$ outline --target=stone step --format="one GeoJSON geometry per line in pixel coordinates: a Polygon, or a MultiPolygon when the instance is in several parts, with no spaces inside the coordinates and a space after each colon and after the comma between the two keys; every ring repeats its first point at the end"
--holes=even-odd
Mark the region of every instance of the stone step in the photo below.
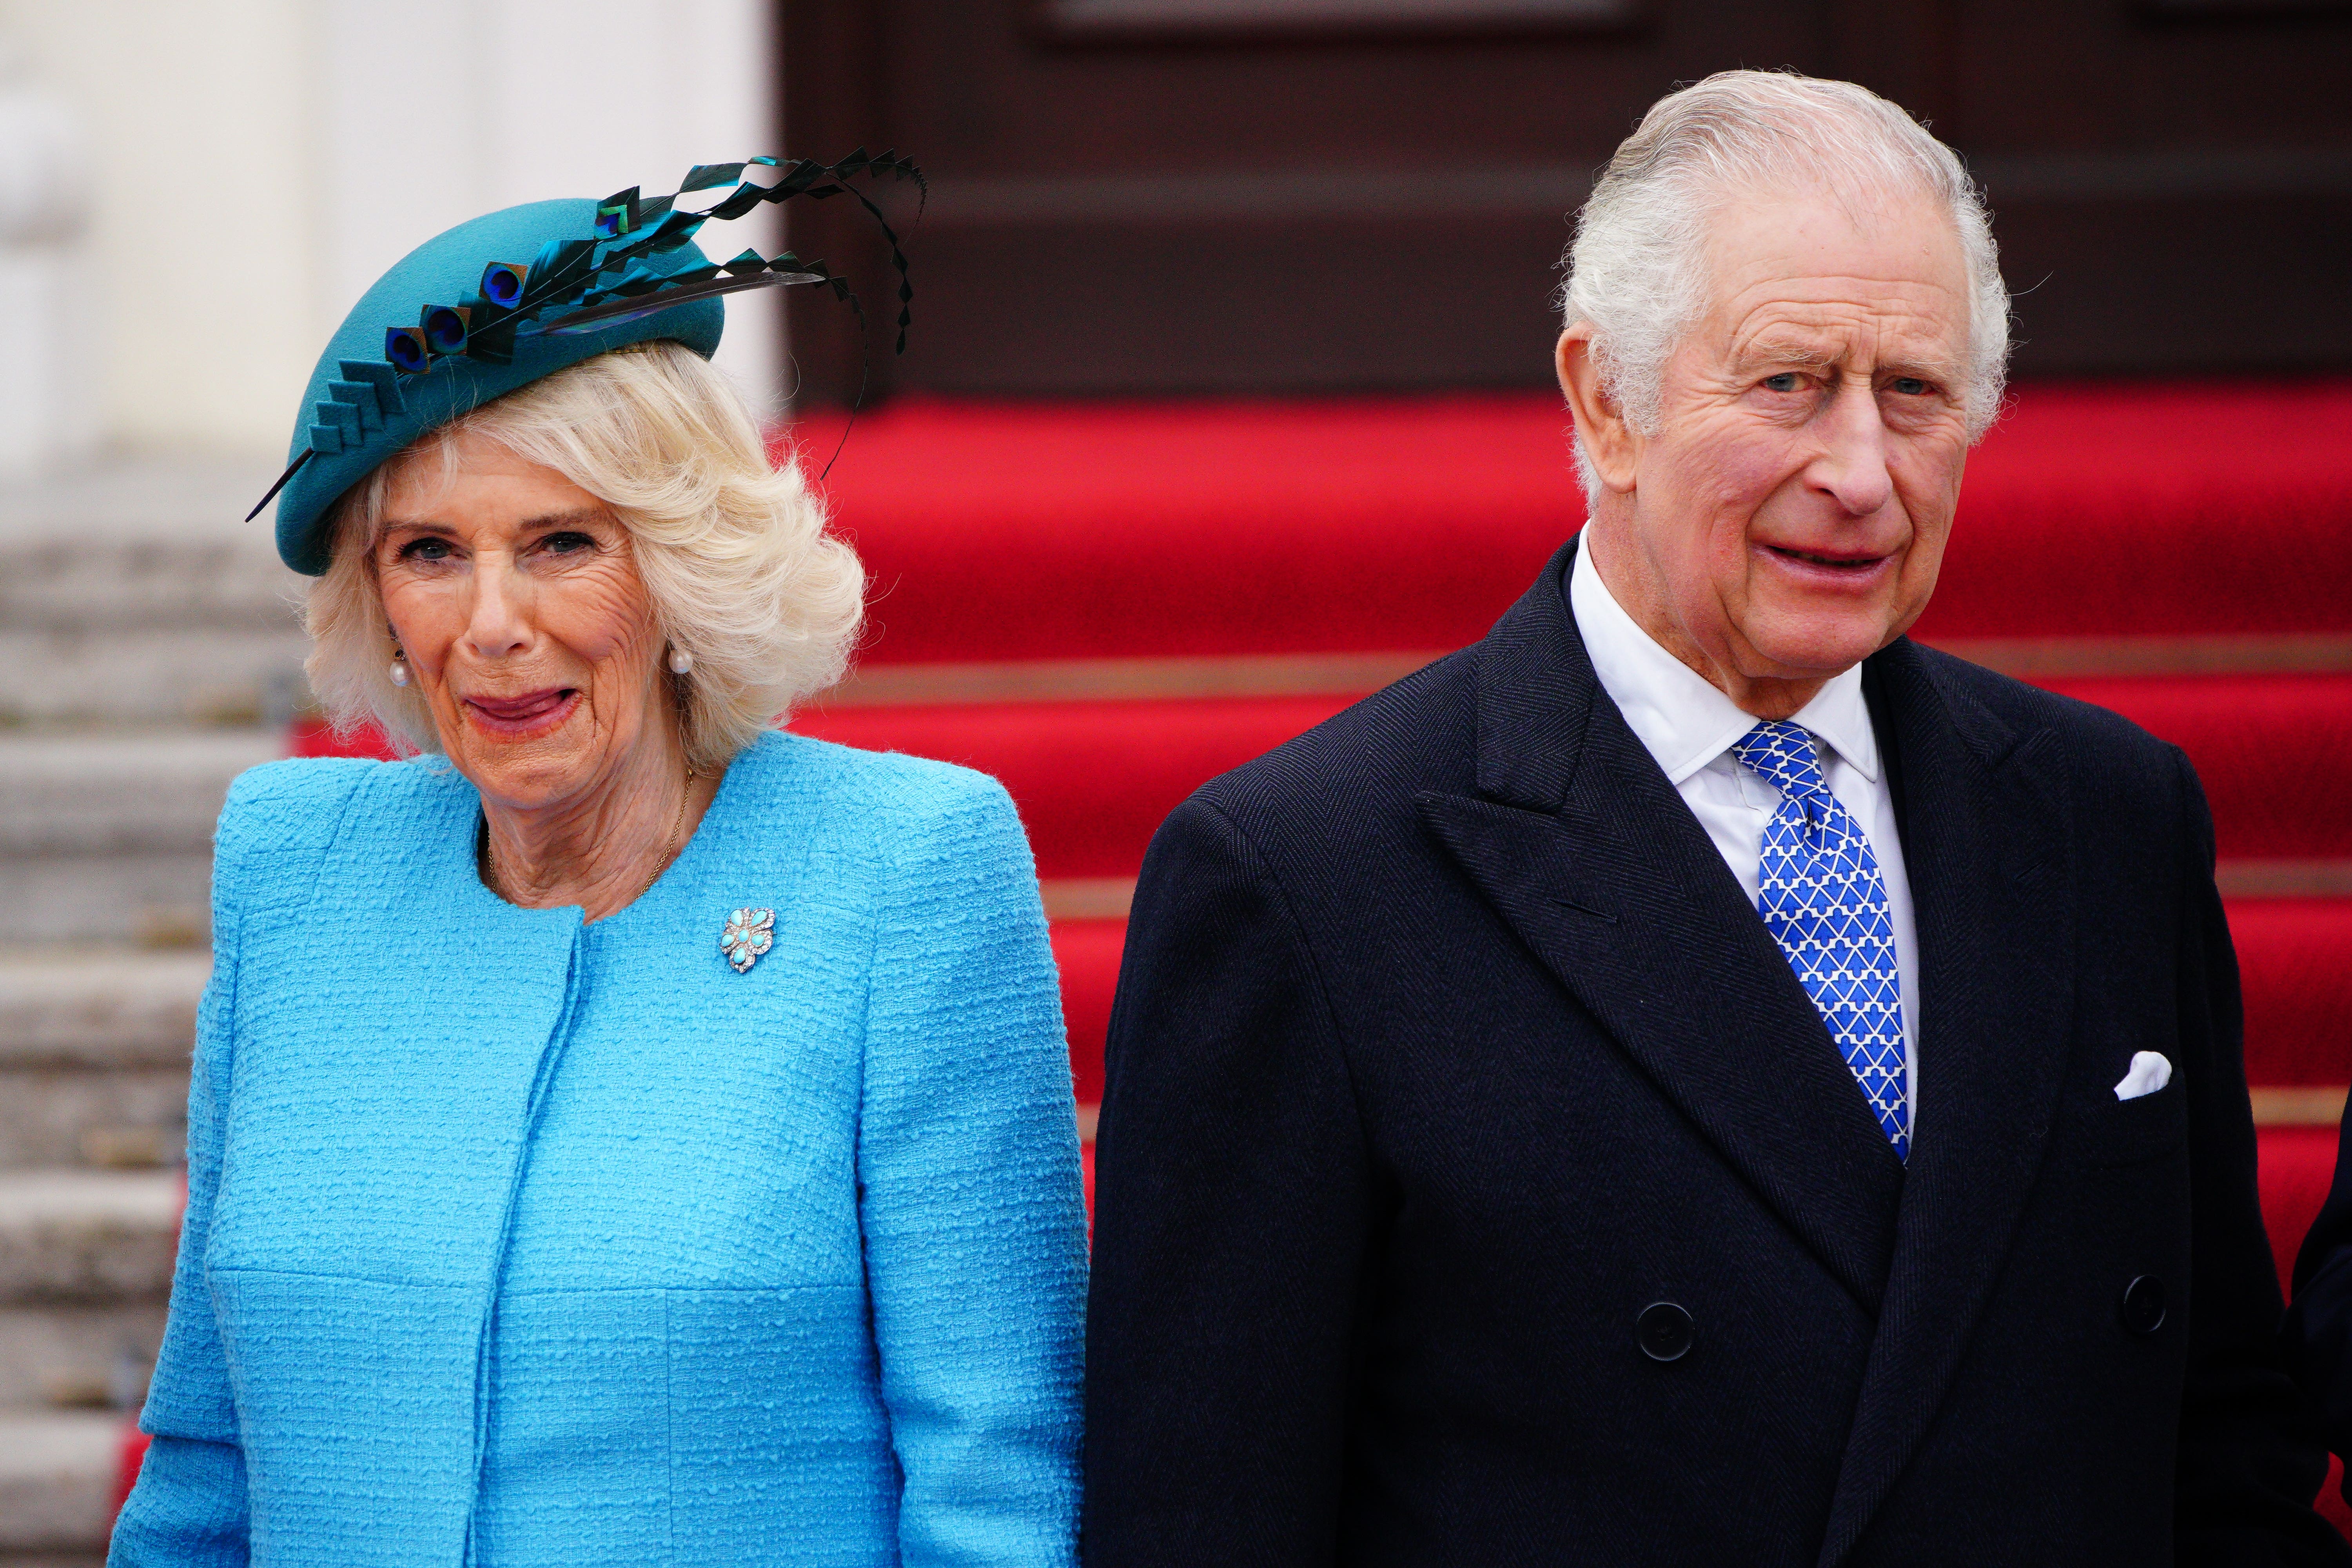
{"type": "Polygon", "coordinates": [[[112,1306],[164,1300],[168,1295],[184,1191],[184,1174],[177,1170],[133,1171],[50,1169],[0,1172],[0,1307],[112,1306]]]}
{"type": "Polygon", "coordinates": [[[85,1165],[125,1167],[175,1164],[184,1146],[184,1116],[196,1004],[210,969],[209,955],[202,951],[0,949],[0,1169],[85,1165]]]}
{"type": "Polygon", "coordinates": [[[110,1305],[78,1304],[0,1307],[0,1408],[135,1409],[142,1398],[163,1331],[166,1303],[155,1299],[110,1305]]]}
{"type": "Polygon", "coordinates": [[[270,728],[163,729],[76,731],[36,731],[0,734],[0,943],[82,942],[190,945],[206,941],[211,837],[226,788],[239,772],[282,753],[282,735],[270,728]]]}
{"type": "Polygon", "coordinates": [[[307,647],[296,609],[303,580],[278,563],[266,520],[240,521],[274,477],[245,464],[149,461],[47,483],[0,489],[0,723],[257,721],[277,718],[301,696],[299,667],[307,647]]]}
{"type": "Polygon", "coordinates": [[[210,971],[210,955],[204,952],[142,952],[114,949],[0,949],[0,1070],[80,1068],[93,1070],[185,1067],[190,1050],[197,1000],[210,971]]]}
{"type": "Polygon", "coordinates": [[[56,1568],[98,1561],[109,1536],[120,1458],[122,1416],[115,1412],[0,1410],[0,1568],[28,1568],[36,1563],[56,1568]]]}
{"type": "Polygon", "coordinates": [[[183,1067],[104,1071],[42,1069],[17,1071],[0,1069],[0,1170],[78,1165],[122,1169],[170,1167],[179,1163],[184,1150],[184,1117],[189,1072],[183,1067]]]}

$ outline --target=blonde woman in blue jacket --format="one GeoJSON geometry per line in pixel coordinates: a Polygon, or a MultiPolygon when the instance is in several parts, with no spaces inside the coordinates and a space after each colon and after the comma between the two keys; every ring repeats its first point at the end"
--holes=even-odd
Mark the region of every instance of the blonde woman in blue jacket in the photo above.
{"type": "Polygon", "coordinates": [[[352,311],[313,376],[278,517],[281,553],[311,574],[312,685],[337,718],[378,721],[420,752],[407,762],[299,761],[255,769],[232,789],[216,838],[214,974],[201,1009],[190,1117],[189,1201],[165,1344],[142,1425],[153,1443],[114,1537],[113,1564],[1063,1564],[1073,1561],[1085,1237],[1070,1083],[1045,926],[1023,831],[1002,787],[966,770],[776,733],[771,717],[838,677],[859,620],[864,574],[790,466],[772,471],[752,418],[709,365],[728,287],[689,242],[625,247],[662,215],[568,201],[507,210],[449,231],[397,265],[352,311]]]}

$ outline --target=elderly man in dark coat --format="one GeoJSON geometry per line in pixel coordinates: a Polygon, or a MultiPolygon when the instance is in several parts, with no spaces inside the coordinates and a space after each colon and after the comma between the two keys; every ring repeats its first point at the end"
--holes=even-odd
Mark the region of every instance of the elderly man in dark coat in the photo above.
{"type": "Polygon", "coordinates": [[[2258,1210],[2234,973],[2202,792],[2184,756],[2109,713],[2037,691],[1904,639],[1933,590],[1969,448],[1999,407],[2008,308],[1984,210],[1956,157],[1895,107],[1850,84],[1738,71],[1656,104],[1598,182],[1571,251],[1559,371],[1573,413],[1591,520],[1487,637],[1196,794],[1157,836],[1138,889],[1108,1053],[1089,1333],[1085,1553],[1094,1568],[1337,1564],[2143,1565],[2352,1563],[2310,1504],[2324,1470],[2273,1343],[2282,1308],[2258,1210]]]}

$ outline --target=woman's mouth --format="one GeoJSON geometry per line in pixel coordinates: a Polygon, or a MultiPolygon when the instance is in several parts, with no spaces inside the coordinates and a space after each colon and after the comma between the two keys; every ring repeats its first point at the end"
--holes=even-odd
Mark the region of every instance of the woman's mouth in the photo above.
{"type": "Polygon", "coordinates": [[[577,688],[551,688],[509,697],[471,696],[461,700],[475,726],[488,735],[504,740],[528,739],[553,729],[569,717],[581,694],[577,688]]]}

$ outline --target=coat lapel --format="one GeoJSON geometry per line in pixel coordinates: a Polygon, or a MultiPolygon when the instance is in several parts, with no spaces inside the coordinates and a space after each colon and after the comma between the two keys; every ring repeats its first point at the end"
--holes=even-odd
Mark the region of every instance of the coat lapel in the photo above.
{"type": "Polygon", "coordinates": [[[1939,684],[1927,655],[1899,640],[1867,667],[1874,721],[1895,775],[1920,955],[1919,1106],[1885,1296],[1820,1561],[1823,1568],[1843,1563],[1898,1479],[1936,1415],[2000,1273],[2046,1147],[2062,1083],[2074,989],[2073,846],[2066,799],[2048,763],[2056,739],[2045,731],[2021,734],[1965,696],[1939,684]]]}
{"type": "Polygon", "coordinates": [[[1868,1311],[1876,1312],[1892,1251],[1904,1173],[1817,1012],[1699,824],[1600,688],[1561,591],[1571,543],[1480,647],[1477,796],[1426,793],[1418,799],[1423,819],[1514,931],[1868,1311]]]}

